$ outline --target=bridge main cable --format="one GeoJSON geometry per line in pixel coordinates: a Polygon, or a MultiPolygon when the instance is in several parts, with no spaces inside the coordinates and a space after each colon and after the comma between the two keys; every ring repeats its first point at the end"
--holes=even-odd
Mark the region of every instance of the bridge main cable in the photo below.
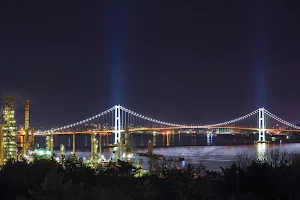
{"type": "Polygon", "coordinates": [[[97,118],[105,115],[113,111],[114,111],[114,110],[116,106],[111,107],[113,108],[107,109],[107,110],[100,113],[84,120],[74,123],[64,126],[58,128],[54,128],[49,130],[38,132],[36,133],[56,132],[54,131],[57,131],[67,129],[75,126],[78,125],[88,122],[97,118]]]}
{"type": "Polygon", "coordinates": [[[226,122],[214,124],[206,125],[194,126],[190,126],[179,124],[169,123],[144,116],[137,113],[121,106],[120,107],[121,109],[126,112],[133,115],[149,121],[165,125],[177,127],[197,128],[204,128],[215,127],[229,124],[234,123],[247,118],[258,113],[259,111],[259,109],[257,109],[254,111],[248,114],[243,116],[226,122]]]}
{"type": "Polygon", "coordinates": [[[141,115],[133,111],[128,109],[121,106],[120,105],[120,109],[123,110],[123,111],[133,115],[137,117],[139,117],[146,120],[156,123],[164,125],[177,127],[181,126],[185,126],[183,125],[171,123],[166,122],[157,120],[152,118],[141,115]]]}
{"type": "Polygon", "coordinates": [[[266,114],[272,118],[278,121],[279,122],[280,122],[288,126],[292,127],[296,129],[300,129],[300,127],[284,120],[278,117],[265,109],[265,114],[266,114]]]}
{"type": "Polygon", "coordinates": [[[259,111],[259,109],[256,110],[248,114],[238,118],[225,122],[221,123],[214,124],[202,126],[203,127],[214,127],[221,126],[237,122],[247,118],[258,113],[259,111]]]}

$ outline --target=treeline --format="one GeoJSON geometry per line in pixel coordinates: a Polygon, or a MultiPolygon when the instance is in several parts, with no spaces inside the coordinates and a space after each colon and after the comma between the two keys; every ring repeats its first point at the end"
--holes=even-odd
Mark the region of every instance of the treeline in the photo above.
{"type": "Polygon", "coordinates": [[[263,157],[251,157],[247,155],[239,155],[235,163],[226,168],[222,168],[220,172],[206,171],[202,165],[196,166],[189,165],[182,169],[175,163],[168,160],[150,160],[150,172],[140,177],[136,177],[138,170],[130,164],[125,162],[111,163],[93,168],[87,167],[77,156],[72,156],[64,160],[62,164],[57,163],[54,159],[50,160],[36,160],[31,163],[11,161],[7,162],[2,168],[0,172],[0,199],[37,200],[80,200],[133,199],[141,200],[168,199],[181,199],[218,200],[225,199],[256,200],[272,199],[293,200],[300,199],[300,156],[297,154],[289,154],[284,151],[276,150],[269,151],[263,157]]]}

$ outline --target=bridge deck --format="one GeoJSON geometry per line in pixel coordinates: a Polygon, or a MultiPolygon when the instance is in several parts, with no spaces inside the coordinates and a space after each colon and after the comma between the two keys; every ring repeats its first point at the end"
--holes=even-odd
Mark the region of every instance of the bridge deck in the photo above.
{"type": "MultiPolygon", "coordinates": [[[[194,127],[190,127],[186,126],[188,127],[177,127],[157,128],[145,128],[147,127],[129,129],[130,132],[156,131],[167,130],[186,129],[229,129],[244,130],[259,131],[259,129],[258,128],[240,127],[198,127],[200,126],[194,127]]],[[[34,135],[36,136],[43,136],[51,134],[54,135],[59,135],[78,134],[94,134],[92,133],[99,134],[104,134],[113,133],[116,131],[114,130],[91,130],[87,131],[77,131],[73,132],[71,131],[61,132],[57,132],[49,133],[51,132],[45,133],[38,133],[34,135]]],[[[265,129],[266,132],[300,132],[300,130],[296,129],[295,130],[281,129],[265,129]]],[[[124,132],[126,130],[121,130],[121,132],[124,132]]]]}

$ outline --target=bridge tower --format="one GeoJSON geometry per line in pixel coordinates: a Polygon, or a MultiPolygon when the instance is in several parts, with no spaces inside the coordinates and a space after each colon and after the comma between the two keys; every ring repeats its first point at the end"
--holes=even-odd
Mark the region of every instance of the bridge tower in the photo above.
{"type": "Polygon", "coordinates": [[[115,121],[114,125],[115,131],[115,139],[114,144],[118,144],[121,140],[121,112],[120,105],[116,105],[118,106],[115,106],[115,121]]]}
{"type": "Polygon", "coordinates": [[[259,121],[258,120],[259,124],[259,137],[258,142],[263,142],[267,141],[265,139],[265,127],[266,129],[265,125],[266,127],[265,120],[265,109],[263,108],[259,108],[259,119],[258,117],[259,121]]]}

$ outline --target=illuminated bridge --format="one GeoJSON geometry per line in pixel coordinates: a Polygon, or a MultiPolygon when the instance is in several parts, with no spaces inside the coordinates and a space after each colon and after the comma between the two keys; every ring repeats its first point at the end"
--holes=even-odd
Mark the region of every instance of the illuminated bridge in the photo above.
{"type": "Polygon", "coordinates": [[[280,118],[263,108],[260,108],[248,114],[242,116],[235,119],[220,123],[204,125],[188,125],[172,123],[159,120],[139,114],[120,105],[117,105],[109,109],[96,115],[74,123],[45,131],[39,131],[34,133],[35,136],[59,135],[76,134],[95,134],[114,133],[114,143],[117,144],[121,141],[121,134],[127,129],[131,132],[163,131],[186,130],[202,129],[206,130],[223,129],[229,129],[247,131],[257,131],[259,134],[258,142],[266,142],[265,135],[267,133],[278,134],[284,132],[300,132],[300,127],[284,120],[280,118]]]}

